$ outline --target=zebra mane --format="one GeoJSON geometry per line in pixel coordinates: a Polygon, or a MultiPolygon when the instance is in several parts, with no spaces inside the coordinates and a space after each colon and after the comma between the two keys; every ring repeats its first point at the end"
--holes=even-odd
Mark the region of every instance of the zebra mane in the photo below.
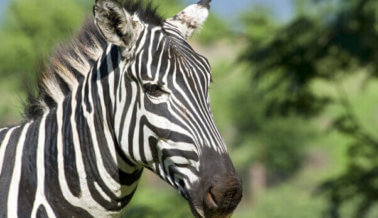
{"type": "Polygon", "coordinates": [[[49,59],[47,66],[45,66],[43,71],[38,76],[38,95],[36,96],[29,92],[27,103],[24,111],[26,119],[34,119],[39,117],[44,113],[49,110],[56,107],[57,103],[62,100],[76,87],[83,81],[85,75],[89,73],[91,67],[100,56],[105,48],[106,42],[98,30],[93,21],[93,18],[87,18],[82,27],[73,39],[59,46],[54,53],[49,59]]]}
{"type": "MultiPolygon", "coordinates": [[[[24,114],[26,120],[32,120],[37,118],[51,109],[56,107],[57,103],[65,98],[73,89],[81,84],[84,78],[89,72],[93,65],[103,53],[107,44],[105,40],[94,23],[94,18],[90,17],[85,20],[83,25],[75,37],[71,40],[59,46],[53,55],[49,58],[49,62],[42,72],[38,76],[38,93],[36,97],[33,93],[29,93],[27,101],[25,105],[24,114]]],[[[137,14],[143,22],[154,25],[161,25],[165,20],[157,14],[156,8],[152,7],[151,3],[145,4],[141,1],[128,0],[122,3],[124,7],[130,14],[137,14]]]]}

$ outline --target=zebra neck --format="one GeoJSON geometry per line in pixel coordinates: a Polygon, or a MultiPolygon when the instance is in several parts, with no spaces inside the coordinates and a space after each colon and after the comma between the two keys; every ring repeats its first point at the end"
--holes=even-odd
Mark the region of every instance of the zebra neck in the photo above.
{"type": "Polygon", "coordinates": [[[32,217],[43,214],[49,217],[106,217],[118,215],[130,200],[137,186],[142,170],[129,163],[122,155],[116,145],[111,140],[111,131],[105,128],[95,109],[90,112],[84,110],[83,102],[78,100],[82,99],[80,92],[73,92],[77,94],[67,98],[54,109],[34,121],[16,127],[0,130],[0,191],[1,195],[0,210],[0,217],[14,217],[14,212],[21,216],[32,217]]]}
{"type": "MultiPolygon", "coordinates": [[[[92,106],[92,110],[86,110],[83,101],[75,106],[75,103],[71,102],[72,106],[72,114],[70,115],[72,134],[68,132],[63,131],[61,136],[57,135],[58,141],[62,141],[62,147],[68,150],[74,150],[76,160],[71,162],[72,156],[71,152],[60,151],[63,153],[61,159],[67,159],[65,168],[70,168],[76,169],[76,172],[70,173],[65,173],[66,177],[66,181],[76,181],[77,185],[77,196],[82,196],[78,199],[78,203],[83,202],[83,196],[92,197],[97,204],[97,207],[116,212],[121,210],[130,200],[137,186],[142,170],[134,165],[125,158],[114,139],[114,131],[110,128],[106,119],[104,119],[101,111],[95,101],[88,100],[92,106]],[[66,139],[72,137],[72,144],[66,139]],[[77,171],[77,176],[74,175],[77,171]]],[[[70,111],[64,103],[62,107],[58,107],[57,112],[57,120],[65,120],[64,111],[70,111]]],[[[58,129],[64,129],[65,124],[58,121],[58,129]]],[[[67,187],[76,187],[71,185],[67,185],[67,187]]],[[[58,155],[58,163],[61,162],[58,155]]],[[[74,206],[80,206],[80,204],[74,206]]]]}
{"type": "Polygon", "coordinates": [[[71,93],[58,103],[56,107],[47,111],[40,117],[25,124],[0,130],[0,217],[58,217],[106,217],[119,215],[128,203],[135,191],[143,169],[135,165],[126,158],[115,139],[115,132],[112,124],[115,98],[112,94],[116,88],[114,82],[119,80],[115,71],[119,70],[117,61],[110,54],[118,54],[117,50],[109,49],[96,64],[92,71],[86,76],[83,82],[73,89],[71,93]]]}
{"type": "MultiPolygon", "coordinates": [[[[123,154],[117,142],[113,126],[114,114],[114,94],[117,86],[114,82],[118,79],[115,71],[119,71],[118,64],[118,50],[114,47],[109,47],[104,54],[98,61],[93,69],[86,77],[83,84],[61,103],[57,105],[56,113],[57,129],[63,130],[57,134],[57,148],[61,147],[61,152],[58,151],[58,163],[62,163],[60,168],[63,169],[65,178],[62,180],[67,182],[63,188],[73,193],[69,202],[77,202],[76,207],[89,208],[95,207],[104,209],[103,211],[118,213],[127,205],[135,191],[142,172],[142,168],[135,165],[123,154]],[[88,201],[85,199],[93,199],[93,204],[88,206],[88,201]],[[72,199],[76,197],[76,201],[72,199]]],[[[96,217],[106,216],[98,211],[96,217]]],[[[63,178],[63,172],[59,171],[61,175],[63,178]]]]}

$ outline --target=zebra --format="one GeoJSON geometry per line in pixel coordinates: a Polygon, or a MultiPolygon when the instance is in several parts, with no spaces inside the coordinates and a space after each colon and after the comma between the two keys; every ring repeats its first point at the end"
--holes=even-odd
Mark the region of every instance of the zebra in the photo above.
{"type": "Polygon", "coordinates": [[[194,217],[230,217],[242,197],[242,187],[229,156],[224,142],[215,125],[210,107],[208,89],[212,79],[208,60],[194,51],[187,42],[192,33],[204,23],[209,13],[210,0],[203,0],[189,6],[173,17],[165,20],[158,15],[154,6],[133,1],[96,0],[93,11],[94,16],[87,19],[74,39],[58,49],[39,78],[37,96],[29,98],[25,111],[25,121],[21,124],[0,129],[0,217],[117,217],[127,215],[126,207],[135,192],[144,168],[150,170],[173,187],[187,200],[194,217]]]}

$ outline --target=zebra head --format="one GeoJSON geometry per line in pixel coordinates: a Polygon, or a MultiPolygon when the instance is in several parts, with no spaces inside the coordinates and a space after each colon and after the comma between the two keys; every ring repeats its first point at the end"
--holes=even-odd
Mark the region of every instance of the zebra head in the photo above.
{"type": "Polygon", "coordinates": [[[108,43],[117,47],[120,55],[120,63],[114,115],[114,129],[119,146],[127,158],[136,165],[150,169],[175,188],[188,200],[194,215],[201,217],[226,217],[230,215],[241,199],[242,194],[241,182],[237,175],[227,152],[224,142],[215,125],[210,108],[208,90],[211,79],[210,66],[207,59],[195,52],[185,40],[206,21],[209,11],[209,0],[202,0],[198,3],[189,6],[172,18],[158,22],[144,13],[152,11],[151,7],[142,11],[111,0],[99,0],[94,7],[95,21],[99,30],[108,43]]]}

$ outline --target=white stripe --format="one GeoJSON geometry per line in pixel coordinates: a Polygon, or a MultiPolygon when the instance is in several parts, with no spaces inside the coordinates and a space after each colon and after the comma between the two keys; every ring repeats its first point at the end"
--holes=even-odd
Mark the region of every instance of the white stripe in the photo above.
{"type": "MultiPolygon", "coordinates": [[[[98,91],[100,97],[102,110],[103,112],[102,116],[103,116],[105,121],[106,115],[106,111],[111,109],[107,108],[107,107],[111,107],[113,109],[111,113],[115,113],[114,108],[115,110],[115,99],[116,93],[114,93],[115,79],[115,72],[113,68],[113,64],[110,52],[111,50],[111,46],[109,46],[107,50],[107,55],[108,75],[109,93],[111,101],[111,105],[105,105],[103,96],[103,92],[101,84],[98,77],[98,79],[97,84],[99,88],[98,91]]],[[[110,132],[109,129],[115,127],[109,127],[107,122],[104,121],[104,131],[105,129],[104,135],[105,133],[107,143],[113,159],[117,165],[122,171],[127,173],[131,173],[135,171],[135,168],[130,166],[121,159],[123,158],[118,157],[117,153],[115,150],[114,142],[110,132]]],[[[119,61],[119,56],[118,58],[118,63],[119,61]]],[[[120,69],[121,71],[124,69],[120,69]]]]}
{"type": "MultiPolygon", "coordinates": [[[[120,184],[111,177],[111,176],[106,169],[104,165],[102,156],[99,147],[96,135],[96,130],[94,122],[94,115],[95,107],[99,107],[95,105],[94,106],[93,100],[91,83],[89,83],[89,97],[88,95],[89,102],[90,106],[91,104],[92,110],[90,114],[86,109],[83,114],[86,119],[90,132],[91,139],[95,153],[96,157],[96,165],[99,172],[99,174],[102,180],[107,184],[108,188],[115,192],[116,195],[117,193],[120,189],[120,184]]],[[[99,75],[100,73],[99,69],[100,67],[101,61],[99,61],[97,67],[97,79],[99,79],[99,75]]],[[[114,157],[115,159],[115,155],[114,153],[114,157]]]]}
{"type": "Polygon", "coordinates": [[[115,97],[114,89],[115,81],[115,72],[114,72],[112,59],[110,51],[111,51],[111,45],[110,45],[107,52],[107,60],[108,78],[109,94],[112,104],[108,106],[112,108],[112,112],[114,113],[115,97]]]}
{"type": "Polygon", "coordinates": [[[149,47],[147,53],[148,51],[147,65],[146,63],[147,69],[147,74],[149,79],[152,79],[152,74],[151,70],[152,64],[152,49],[154,45],[153,41],[155,36],[156,29],[152,29],[150,35],[150,40],[149,47]]]}
{"type": "MultiPolygon", "coordinates": [[[[119,124],[120,125],[116,125],[116,132],[118,132],[117,136],[117,137],[120,141],[121,146],[123,150],[127,157],[130,157],[129,149],[129,146],[133,146],[134,145],[129,145],[128,138],[129,128],[134,128],[130,126],[130,122],[132,118],[133,110],[135,106],[136,102],[136,91],[135,92],[129,93],[128,92],[129,96],[131,93],[131,100],[130,105],[126,106],[128,107],[124,109],[125,105],[119,104],[123,107],[118,109],[115,119],[119,124]],[[121,124],[122,117],[123,113],[126,113],[123,130],[125,132],[119,132],[121,128],[120,124],[121,124]],[[126,109],[129,109],[126,111],[122,111],[126,109]]],[[[137,88],[137,87],[136,83],[132,83],[131,86],[132,86],[132,90],[136,90],[137,88]]],[[[131,161],[135,161],[133,160],[130,158],[131,161]]]]}
{"type": "Polygon", "coordinates": [[[144,28],[143,35],[141,39],[138,47],[137,48],[135,53],[138,54],[143,47],[145,43],[147,35],[148,30],[147,32],[146,29],[148,29],[148,26],[144,28]]]}
{"type": "Polygon", "coordinates": [[[44,193],[45,189],[44,184],[45,186],[45,130],[45,124],[46,116],[48,115],[44,115],[41,120],[38,133],[37,157],[37,183],[36,196],[35,200],[33,204],[33,207],[31,215],[32,218],[36,218],[38,208],[42,205],[43,205],[46,210],[48,217],[54,218],[56,216],[55,215],[51,207],[47,201],[44,193]]]}
{"type": "MultiPolygon", "coordinates": [[[[206,127],[208,126],[204,121],[204,120],[200,120],[196,119],[193,117],[194,122],[197,126],[200,131],[203,138],[207,138],[211,140],[208,146],[210,146],[214,149],[217,149],[219,143],[215,142],[212,136],[214,135],[210,133],[206,127]],[[205,131],[209,137],[206,137],[204,133],[201,131],[205,131]],[[202,124],[203,128],[198,124],[202,124]]],[[[199,111],[194,108],[194,106],[187,96],[187,95],[176,82],[174,77],[174,85],[176,89],[180,92],[181,92],[183,97],[190,107],[197,118],[203,117],[206,119],[206,117],[204,112],[202,107],[199,111]]],[[[184,70],[181,67],[180,62],[178,62],[179,64],[179,69],[180,71],[184,70]]],[[[185,77],[183,77],[187,85],[189,86],[189,84],[185,77]]],[[[194,96],[193,92],[189,88],[190,93],[187,93],[194,96]]],[[[200,103],[195,100],[196,105],[201,105],[200,103]]],[[[173,97],[176,101],[177,103],[181,102],[179,101],[173,97]]],[[[174,75],[175,76],[177,72],[175,70],[174,75]]],[[[210,121],[206,120],[205,121],[209,122],[210,121]]]]}
{"type": "Polygon", "coordinates": [[[109,201],[107,202],[111,202],[111,198],[108,196],[107,195],[102,189],[96,181],[94,183],[95,188],[104,200],[109,201]]]}
{"type": "Polygon", "coordinates": [[[11,136],[13,132],[17,127],[15,127],[11,129],[7,132],[5,137],[3,141],[0,146],[0,177],[2,173],[2,169],[4,158],[5,152],[8,144],[9,142],[10,136],[11,136]]]}
{"type": "Polygon", "coordinates": [[[17,217],[18,201],[19,187],[21,175],[22,165],[22,157],[24,145],[26,144],[25,139],[28,130],[31,123],[27,123],[23,128],[22,132],[17,145],[16,151],[15,162],[13,170],[13,174],[11,180],[8,197],[7,205],[8,217],[17,217]]]}
{"type": "MultiPolygon", "coordinates": [[[[116,162],[117,158],[113,140],[111,136],[110,129],[107,121],[106,123],[107,111],[108,110],[110,109],[106,107],[110,105],[105,105],[104,97],[103,95],[104,93],[102,88],[101,77],[101,73],[99,69],[97,71],[97,92],[99,97],[102,110],[103,124],[104,134],[106,138],[107,146],[108,147],[112,157],[116,164],[116,162]]],[[[110,56],[109,52],[111,48],[111,44],[107,50],[107,54],[108,70],[110,70],[108,76],[113,75],[113,81],[114,79],[114,73],[109,65],[112,65],[111,61],[109,57],[110,56]]],[[[113,101],[114,101],[114,97],[112,93],[108,93],[111,97],[112,104],[114,104],[113,101]]]]}
{"type": "MultiPolygon", "coordinates": [[[[154,81],[155,85],[157,83],[160,77],[160,73],[162,62],[162,57],[165,52],[164,48],[166,43],[166,40],[163,40],[163,35],[161,34],[158,39],[159,43],[158,43],[159,45],[162,40],[163,42],[163,43],[159,57],[158,62],[157,68],[156,69],[156,73],[154,81]]],[[[166,83],[163,84],[167,85],[166,83]]],[[[158,46],[157,47],[158,49],[158,46]]]]}

